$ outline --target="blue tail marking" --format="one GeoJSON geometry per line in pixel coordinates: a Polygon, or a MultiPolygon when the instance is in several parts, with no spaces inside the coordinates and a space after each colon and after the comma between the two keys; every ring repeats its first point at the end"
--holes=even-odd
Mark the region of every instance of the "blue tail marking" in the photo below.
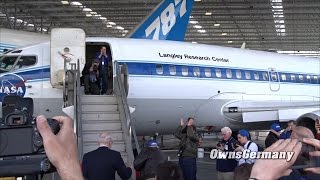
{"type": "Polygon", "coordinates": [[[145,39],[162,40],[168,40],[183,41],[185,36],[186,31],[188,26],[189,18],[190,17],[194,0],[165,0],[158,5],[148,17],[144,19],[140,25],[139,25],[126,37],[131,38],[145,39]]]}

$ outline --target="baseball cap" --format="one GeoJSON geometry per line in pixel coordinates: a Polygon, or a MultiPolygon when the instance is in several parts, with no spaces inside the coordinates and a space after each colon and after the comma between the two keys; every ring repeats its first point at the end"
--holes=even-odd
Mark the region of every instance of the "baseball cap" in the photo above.
{"type": "Polygon", "coordinates": [[[271,125],[271,129],[276,131],[277,132],[281,131],[281,128],[279,124],[275,123],[274,123],[271,125]]]}
{"type": "Polygon", "coordinates": [[[248,140],[250,140],[250,135],[248,131],[244,129],[240,129],[242,130],[239,130],[238,134],[239,134],[244,137],[247,137],[248,140]]]}
{"type": "Polygon", "coordinates": [[[147,142],[147,146],[150,147],[158,147],[158,145],[156,141],[154,140],[150,140],[147,142]]]}

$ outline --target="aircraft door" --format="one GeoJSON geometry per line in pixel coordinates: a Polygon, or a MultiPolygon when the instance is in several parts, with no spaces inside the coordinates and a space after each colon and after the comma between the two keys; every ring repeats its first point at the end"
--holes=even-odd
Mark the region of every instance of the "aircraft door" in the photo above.
{"type": "Polygon", "coordinates": [[[275,92],[280,90],[280,79],[278,71],[277,72],[275,68],[269,68],[268,70],[269,82],[269,86],[271,91],[275,91],[275,92]]]}

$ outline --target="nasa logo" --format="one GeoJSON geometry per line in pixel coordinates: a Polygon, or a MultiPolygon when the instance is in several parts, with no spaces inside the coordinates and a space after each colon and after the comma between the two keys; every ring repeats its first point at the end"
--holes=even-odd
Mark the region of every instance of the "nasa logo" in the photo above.
{"type": "Polygon", "coordinates": [[[5,74],[7,75],[0,76],[0,100],[2,103],[3,98],[8,95],[16,95],[22,97],[24,97],[26,90],[25,82],[23,78],[15,74],[5,74]]]}

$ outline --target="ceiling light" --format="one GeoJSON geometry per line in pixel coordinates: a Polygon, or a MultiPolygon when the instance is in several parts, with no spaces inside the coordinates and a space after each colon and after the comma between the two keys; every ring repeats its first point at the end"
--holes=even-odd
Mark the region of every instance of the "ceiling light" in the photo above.
{"type": "Polygon", "coordinates": [[[227,33],[223,33],[220,35],[225,36],[227,35],[227,33]]]}
{"type": "Polygon", "coordinates": [[[97,14],[97,12],[92,12],[94,11],[90,12],[92,14],[97,14]]]}
{"type": "Polygon", "coordinates": [[[202,29],[197,31],[200,33],[205,33],[207,31],[203,29],[202,29]]]}
{"type": "Polygon", "coordinates": [[[192,41],[192,43],[196,44],[198,42],[192,41]]]}
{"type": "Polygon", "coordinates": [[[81,6],[83,5],[79,2],[74,1],[70,3],[70,5],[75,6],[81,6]]]}
{"type": "Polygon", "coordinates": [[[203,27],[199,25],[194,25],[193,27],[199,29],[203,27]]]}
{"type": "Polygon", "coordinates": [[[93,16],[97,17],[101,17],[101,15],[99,14],[97,14],[93,16]]]}
{"type": "Polygon", "coordinates": [[[196,2],[200,2],[202,0],[193,0],[196,2]]]}
{"type": "Polygon", "coordinates": [[[215,27],[219,27],[221,25],[219,24],[214,24],[215,27]]]}
{"type": "Polygon", "coordinates": [[[234,41],[228,41],[228,43],[232,43],[234,41]]]}
{"type": "Polygon", "coordinates": [[[89,8],[83,8],[83,11],[87,12],[91,12],[92,10],[89,8]]]}
{"type": "Polygon", "coordinates": [[[69,4],[69,2],[67,1],[61,1],[62,4],[69,4]]]}
{"type": "Polygon", "coordinates": [[[212,15],[212,12],[206,12],[205,15],[212,15]]]}
{"type": "Polygon", "coordinates": [[[191,20],[190,22],[189,20],[189,23],[194,24],[198,24],[198,21],[191,20]]]}
{"type": "Polygon", "coordinates": [[[108,18],[104,17],[100,17],[101,20],[106,20],[108,18]]]}
{"type": "Polygon", "coordinates": [[[87,13],[86,16],[88,17],[92,17],[92,14],[87,13]]]}
{"type": "Polygon", "coordinates": [[[108,24],[112,25],[116,25],[116,23],[112,22],[108,22],[108,24]]]}
{"type": "Polygon", "coordinates": [[[116,29],[123,30],[124,30],[124,28],[120,26],[116,26],[116,29]]]}
{"type": "Polygon", "coordinates": [[[107,25],[107,27],[111,28],[113,26],[111,25],[107,25]]]}
{"type": "Polygon", "coordinates": [[[29,26],[34,27],[34,24],[30,24],[26,25],[29,26]]]}

